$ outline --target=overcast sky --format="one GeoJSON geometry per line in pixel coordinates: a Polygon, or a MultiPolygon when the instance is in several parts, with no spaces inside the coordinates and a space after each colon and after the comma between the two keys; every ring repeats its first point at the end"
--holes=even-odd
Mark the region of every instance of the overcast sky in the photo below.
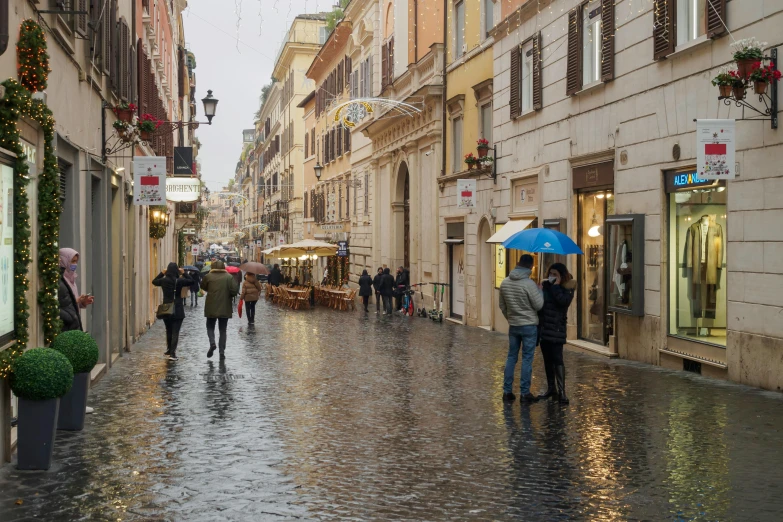
{"type": "Polygon", "coordinates": [[[270,79],[275,59],[281,42],[293,19],[299,14],[330,10],[333,0],[188,0],[188,7],[183,13],[187,48],[195,54],[197,64],[196,73],[197,80],[198,120],[204,122],[203,105],[199,102],[211,88],[213,95],[220,100],[212,126],[203,125],[196,131],[202,145],[198,158],[202,167],[202,178],[211,190],[220,190],[232,176],[242,148],[242,130],[252,128],[254,115],[258,108],[261,89],[270,79]]]}

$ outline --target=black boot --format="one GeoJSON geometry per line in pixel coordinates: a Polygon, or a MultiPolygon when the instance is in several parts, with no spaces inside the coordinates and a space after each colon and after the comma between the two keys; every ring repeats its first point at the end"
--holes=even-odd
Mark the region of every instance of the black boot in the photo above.
{"type": "Polygon", "coordinates": [[[559,400],[560,404],[569,404],[569,400],[566,394],[565,383],[565,369],[563,365],[555,366],[555,374],[559,396],[559,400]]]}
{"type": "Polygon", "coordinates": [[[555,382],[555,371],[553,365],[545,361],[545,370],[547,381],[547,387],[546,391],[537,396],[540,399],[548,399],[549,397],[556,396],[557,392],[555,382]]]}

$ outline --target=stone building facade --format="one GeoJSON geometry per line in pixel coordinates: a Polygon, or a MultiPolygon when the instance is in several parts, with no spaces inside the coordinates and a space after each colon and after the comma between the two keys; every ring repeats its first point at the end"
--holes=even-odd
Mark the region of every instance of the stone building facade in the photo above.
{"type": "MultiPolygon", "coordinates": [[[[755,36],[761,41],[778,42],[783,5],[748,2],[707,2],[704,11],[690,0],[634,2],[555,0],[551,2],[517,1],[503,3],[502,20],[494,30],[494,137],[498,144],[498,185],[483,181],[479,187],[480,212],[491,215],[491,232],[517,220],[517,227],[534,226],[556,228],[577,240],[586,255],[567,257],[568,266],[580,285],[569,315],[569,345],[575,349],[686,370],[774,390],[783,386],[783,327],[777,318],[783,309],[780,255],[781,246],[778,160],[783,153],[783,134],[766,119],[736,122],[736,159],[739,176],[725,183],[702,180],[696,172],[696,119],[743,119],[743,111],[718,99],[718,90],[709,83],[720,67],[732,64],[731,40],[755,36]],[[692,23],[682,22],[693,13],[692,23]]],[[[509,253],[483,241],[480,256],[495,256],[495,279],[500,278],[498,260],[511,261],[509,253]]],[[[506,325],[495,309],[493,327],[502,331],[506,325]]],[[[553,257],[538,257],[538,276],[553,257]]],[[[777,43],[764,50],[769,57],[777,43]]],[[[748,103],[761,105],[753,95],[748,103]]]]}

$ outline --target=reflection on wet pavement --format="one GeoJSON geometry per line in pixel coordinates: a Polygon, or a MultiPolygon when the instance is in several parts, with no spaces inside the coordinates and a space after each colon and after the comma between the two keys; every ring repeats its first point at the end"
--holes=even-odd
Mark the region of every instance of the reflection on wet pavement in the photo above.
{"type": "MultiPolygon", "coordinates": [[[[382,317],[322,309],[293,312],[260,302],[255,328],[232,318],[226,362],[206,358],[207,344],[200,307],[185,320],[178,363],[166,362],[163,324],[156,324],[92,391],[90,403],[96,410],[81,433],[58,432],[54,467],[48,472],[18,472],[11,463],[0,470],[0,520],[293,520],[297,519],[378,520],[780,520],[783,503],[775,477],[783,464],[779,448],[783,423],[781,396],[643,365],[567,353],[571,405],[503,403],[499,400],[507,341],[505,335],[417,318],[382,317]]],[[[545,378],[537,355],[534,388],[541,386],[545,378]]]]}

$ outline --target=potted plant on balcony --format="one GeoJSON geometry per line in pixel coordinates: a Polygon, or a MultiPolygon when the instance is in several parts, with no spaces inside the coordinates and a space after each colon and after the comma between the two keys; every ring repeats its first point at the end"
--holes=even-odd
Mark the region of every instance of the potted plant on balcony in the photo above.
{"type": "Polygon", "coordinates": [[[762,48],[768,44],[765,42],[760,42],[754,37],[745,39],[742,39],[730,44],[734,51],[733,59],[737,62],[739,76],[743,79],[747,79],[753,71],[754,64],[763,60],[764,56],[762,48]]]}
{"type": "Polygon", "coordinates": [[[486,168],[491,167],[492,163],[494,162],[494,158],[490,156],[486,156],[478,159],[478,164],[479,168],[486,168]]]}
{"type": "Polygon", "coordinates": [[[478,158],[482,158],[486,157],[489,148],[489,144],[488,140],[482,138],[477,141],[477,146],[478,158]]]}
{"type": "Polygon", "coordinates": [[[125,141],[130,141],[133,136],[133,129],[132,125],[128,123],[121,120],[114,120],[113,126],[116,131],[119,138],[125,141]]]}
{"type": "Polygon", "coordinates": [[[73,368],[68,359],[61,353],[50,348],[35,348],[25,352],[13,363],[10,381],[10,387],[19,400],[18,427],[17,468],[23,470],[46,470],[50,468],[53,450],[60,400],[71,388],[73,381],[73,368]]]}
{"type": "Polygon", "coordinates": [[[726,98],[732,96],[732,90],[735,84],[740,84],[737,86],[742,86],[742,81],[738,74],[737,70],[731,70],[727,67],[723,67],[719,71],[718,75],[711,81],[713,85],[719,87],[720,97],[726,98]]]}
{"type": "Polygon", "coordinates": [[[469,170],[470,170],[474,169],[477,162],[477,158],[471,153],[469,153],[464,157],[464,161],[468,166],[469,170]]]}
{"type": "Polygon", "coordinates": [[[90,382],[90,375],[99,357],[99,351],[97,343],[88,333],[78,330],[60,333],[50,347],[61,353],[68,359],[72,366],[74,375],[72,388],[60,400],[60,408],[57,425],[58,429],[80,431],[84,426],[87,398],[90,382]]]}
{"type": "Polygon", "coordinates": [[[123,102],[113,108],[113,111],[120,121],[124,122],[129,123],[133,120],[133,113],[137,110],[137,106],[132,103],[123,102]]]}
{"type": "Polygon", "coordinates": [[[754,92],[759,95],[762,95],[766,93],[767,87],[770,83],[781,80],[781,71],[775,70],[772,64],[763,67],[761,62],[755,62],[753,71],[748,79],[754,82],[754,92]]]}
{"type": "Polygon", "coordinates": [[[138,126],[140,134],[142,140],[147,141],[151,138],[152,133],[158,128],[159,128],[162,122],[152,115],[148,113],[146,113],[141,116],[138,126]]]}

